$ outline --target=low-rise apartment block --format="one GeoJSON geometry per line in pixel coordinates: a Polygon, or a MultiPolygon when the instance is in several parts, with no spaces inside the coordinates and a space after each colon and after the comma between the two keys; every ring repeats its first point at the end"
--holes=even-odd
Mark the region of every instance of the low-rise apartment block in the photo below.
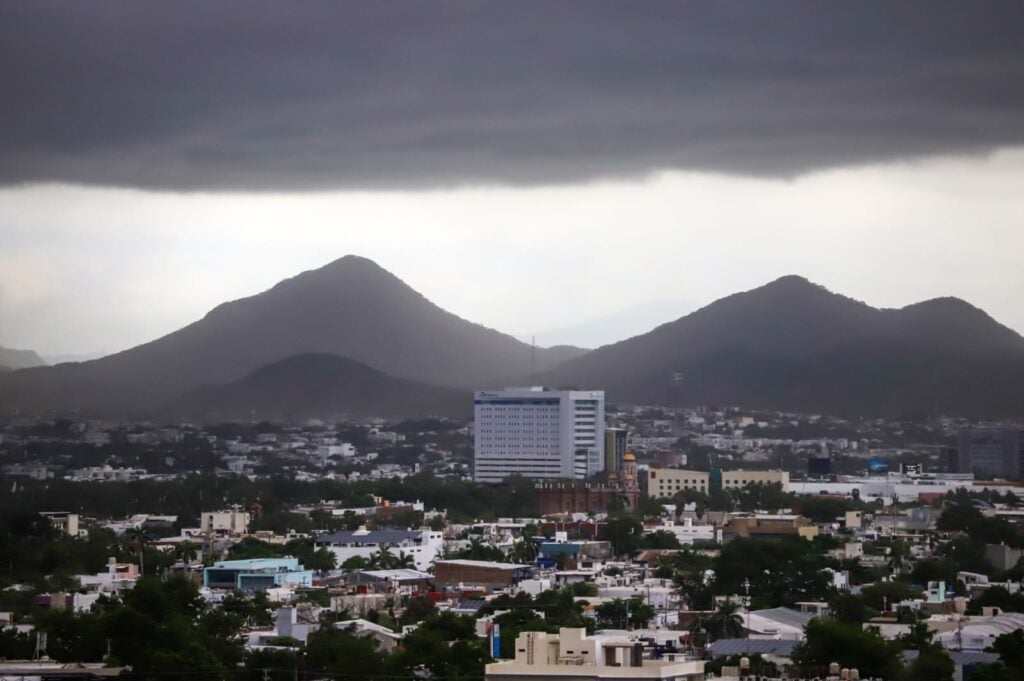
{"type": "Polygon", "coordinates": [[[223,535],[236,536],[244,534],[248,531],[250,517],[249,513],[239,510],[228,510],[226,511],[202,512],[200,516],[200,527],[203,534],[212,535],[223,535]]]}
{"type": "Polygon", "coordinates": [[[691,490],[705,494],[709,493],[709,472],[663,468],[661,469],[651,469],[646,477],[647,493],[649,497],[660,498],[671,497],[682,491],[691,490]]]}
{"type": "Polygon", "coordinates": [[[313,582],[313,572],[304,568],[296,557],[270,558],[218,561],[212,566],[204,569],[203,582],[205,587],[216,589],[227,589],[243,591],[254,591],[283,586],[311,587],[313,582]]]}
{"type": "Polygon", "coordinates": [[[552,681],[559,679],[585,681],[653,680],[664,681],[704,681],[704,663],[670,655],[660,659],[644,659],[642,643],[632,639],[604,636],[587,636],[585,629],[562,628],[558,634],[542,632],[522,632],[516,640],[514,659],[486,665],[485,681],[522,681],[542,679],[552,681]]]}
{"type": "Polygon", "coordinates": [[[740,489],[757,484],[778,484],[784,492],[789,492],[789,472],[774,470],[743,470],[721,471],[719,480],[718,474],[692,470],[668,468],[656,468],[648,471],[645,480],[648,495],[655,498],[669,498],[680,492],[688,490],[706,494],[716,490],[719,482],[722,490],[740,489]]]}
{"type": "Polygon", "coordinates": [[[416,570],[427,570],[444,548],[444,534],[426,527],[415,530],[393,529],[368,530],[365,526],[355,530],[343,530],[316,538],[316,545],[325,547],[334,554],[338,566],[353,557],[369,558],[382,550],[388,550],[397,556],[404,554],[411,556],[416,570]]]}
{"type": "Polygon", "coordinates": [[[780,470],[734,470],[730,471],[722,471],[722,490],[738,489],[757,484],[769,485],[774,484],[780,485],[783,492],[789,492],[789,472],[780,470]]]}

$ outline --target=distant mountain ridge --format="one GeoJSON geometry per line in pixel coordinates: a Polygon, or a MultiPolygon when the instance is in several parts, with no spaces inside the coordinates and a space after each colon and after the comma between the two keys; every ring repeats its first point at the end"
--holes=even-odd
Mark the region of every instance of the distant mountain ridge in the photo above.
{"type": "Polygon", "coordinates": [[[467,420],[472,414],[472,393],[466,390],[434,386],[393,377],[347,358],[326,354],[304,354],[287,358],[262,367],[242,379],[227,384],[201,387],[188,392],[163,411],[205,421],[251,420],[300,420],[312,417],[327,419],[362,418],[368,417],[403,418],[435,416],[467,420]]]}
{"type": "Polygon", "coordinates": [[[752,290],[731,295],[643,334],[589,352],[572,347],[534,348],[507,335],[462,319],[443,310],[368,259],[347,256],[324,267],[294,276],[259,294],[219,305],[198,321],[153,342],[97,360],[4,372],[0,377],[0,412],[67,411],[127,418],[161,416],[171,413],[248,415],[316,413],[449,415],[471,407],[470,389],[529,383],[605,390],[612,403],[678,405],[723,404],[812,412],[891,415],[912,412],[989,416],[1024,416],[1024,338],[977,308],[957,298],[938,298],[896,309],[878,309],[792,275],[752,290]]]}
{"type": "Polygon", "coordinates": [[[198,386],[236,381],[265,365],[304,353],[334,354],[355,360],[397,378],[438,385],[496,387],[507,377],[547,371],[584,351],[573,348],[534,349],[510,336],[462,319],[436,306],[396,277],[366,258],[347,256],[318,269],[301,273],[259,294],[219,305],[198,321],[157,340],[101,359],[13,373],[0,379],[0,410],[81,410],[128,415],[146,413],[198,386]]]}
{"type": "Polygon", "coordinates": [[[46,362],[34,351],[30,350],[18,350],[0,347],[0,369],[15,370],[41,366],[45,366],[46,362]]]}
{"type": "Polygon", "coordinates": [[[525,341],[535,338],[538,343],[545,346],[564,344],[580,347],[594,348],[613,343],[648,331],[696,310],[698,306],[685,300],[673,299],[659,299],[636,304],[596,317],[565,326],[546,330],[535,334],[519,334],[519,338],[525,341]]]}
{"type": "Polygon", "coordinates": [[[940,298],[897,309],[877,309],[795,276],[787,276],[751,291],[734,294],[643,335],[605,347],[564,364],[547,378],[560,385],[600,385],[608,390],[611,399],[626,402],[673,404],[739,404],[755,407],[886,414],[919,411],[996,415],[1024,413],[1024,338],[966,302],[953,298],[940,298]]]}

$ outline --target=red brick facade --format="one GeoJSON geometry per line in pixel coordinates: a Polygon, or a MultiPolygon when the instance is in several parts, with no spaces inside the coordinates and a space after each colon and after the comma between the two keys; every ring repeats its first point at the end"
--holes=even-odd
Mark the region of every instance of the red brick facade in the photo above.
{"type": "Polygon", "coordinates": [[[537,488],[539,510],[542,515],[565,513],[602,513],[607,511],[610,502],[617,498],[624,507],[632,510],[637,508],[639,495],[637,491],[608,486],[582,485],[565,484],[537,488]]]}

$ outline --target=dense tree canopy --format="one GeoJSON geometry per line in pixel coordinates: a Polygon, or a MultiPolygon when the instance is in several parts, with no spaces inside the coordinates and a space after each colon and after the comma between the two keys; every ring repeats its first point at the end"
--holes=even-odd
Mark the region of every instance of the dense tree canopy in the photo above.
{"type": "Polygon", "coordinates": [[[886,640],[874,630],[866,630],[857,625],[844,623],[831,619],[813,619],[805,629],[805,640],[794,652],[792,659],[802,678],[825,677],[830,663],[836,662],[842,667],[857,668],[862,678],[872,677],[897,680],[902,674],[901,649],[898,643],[886,640]]]}

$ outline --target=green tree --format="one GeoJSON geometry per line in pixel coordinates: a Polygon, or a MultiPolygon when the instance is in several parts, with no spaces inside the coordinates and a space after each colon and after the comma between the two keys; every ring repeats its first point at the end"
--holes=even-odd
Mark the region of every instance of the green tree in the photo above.
{"type": "Polygon", "coordinates": [[[885,582],[879,582],[863,588],[861,594],[867,606],[879,611],[894,610],[901,601],[918,598],[922,595],[921,590],[901,581],[889,581],[885,582]]]}
{"type": "Polygon", "coordinates": [[[470,538],[468,546],[457,554],[460,559],[478,560],[500,562],[507,562],[507,558],[504,552],[500,549],[485,543],[479,536],[474,536],[470,538]]]}
{"type": "Polygon", "coordinates": [[[659,530],[652,533],[644,535],[640,545],[644,548],[653,549],[679,549],[681,546],[675,534],[664,530],[659,530]]]}
{"type": "Polygon", "coordinates": [[[864,630],[860,626],[844,623],[831,619],[815,618],[805,627],[805,641],[795,649],[792,658],[799,675],[804,678],[820,677],[825,675],[830,664],[835,661],[842,667],[857,668],[862,678],[871,677],[889,679],[898,679],[902,672],[899,643],[886,641],[876,630],[864,630]]]}
{"type": "Polygon", "coordinates": [[[476,636],[476,622],[474,618],[446,612],[430,616],[405,637],[403,644],[404,650],[397,657],[398,664],[410,675],[425,671],[437,678],[454,680],[483,678],[484,665],[491,661],[486,640],[476,636]]]}
{"type": "Polygon", "coordinates": [[[724,545],[714,564],[716,594],[735,594],[746,593],[748,584],[753,607],[793,606],[800,601],[828,601],[834,594],[831,580],[825,568],[838,568],[838,563],[812,544],[797,536],[777,540],[737,538],[724,545]]]}
{"type": "Polygon", "coordinates": [[[935,646],[930,646],[920,650],[919,654],[908,667],[904,677],[906,681],[948,681],[952,679],[955,669],[954,663],[948,654],[942,648],[935,646]]]}
{"type": "Polygon", "coordinates": [[[990,648],[991,652],[999,654],[1001,661],[1011,668],[1024,670],[1024,630],[1017,629],[1009,633],[998,636],[995,640],[990,648]]]}
{"type": "Polygon", "coordinates": [[[247,681],[264,681],[264,674],[265,670],[270,681],[292,681],[298,672],[299,662],[297,653],[291,650],[257,649],[248,653],[245,660],[245,667],[249,672],[247,681]]]}
{"type": "Polygon", "coordinates": [[[830,605],[834,618],[841,622],[849,624],[861,624],[868,619],[868,610],[862,597],[852,594],[843,594],[836,597],[831,601],[830,605]]]}
{"type": "Polygon", "coordinates": [[[406,604],[401,620],[401,624],[409,624],[422,621],[437,613],[437,607],[433,600],[427,596],[415,596],[410,598],[406,604]]]}
{"type": "Polygon", "coordinates": [[[387,656],[379,650],[376,642],[373,638],[334,628],[322,628],[309,636],[306,651],[306,657],[310,670],[314,672],[343,675],[347,678],[368,679],[385,674],[388,669],[387,656]]]}
{"type": "Polygon", "coordinates": [[[349,571],[370,569],[371,565],[370,561],[366,558],[362,556],[352,556],[343,562],[340,567],[344,570],[349,571]]]}
{"type": "Polygon", "coordinates": [[[629,608],[627,602],[619,597],[601,604],[595,608],[595,613],[598,619],[599,626],[606,628],[626,628],[629,620],[629,608]]]}
{"type": "Polygon", "coordinates": [[[628,555],[633,553],[640,547],[643,534],[643,524],[637,516],[626,513],[611,516],[601,528],[599,537],[611,543],[613,551],[618,555],[628,555]]]}
{"type": "Polygon", "coordinates": [[[706,621],[705,626],[710,636],[715,639],[741,637],[745,631],[744,623],[740,605],[734,601],[723,601],[706,621]]]}

